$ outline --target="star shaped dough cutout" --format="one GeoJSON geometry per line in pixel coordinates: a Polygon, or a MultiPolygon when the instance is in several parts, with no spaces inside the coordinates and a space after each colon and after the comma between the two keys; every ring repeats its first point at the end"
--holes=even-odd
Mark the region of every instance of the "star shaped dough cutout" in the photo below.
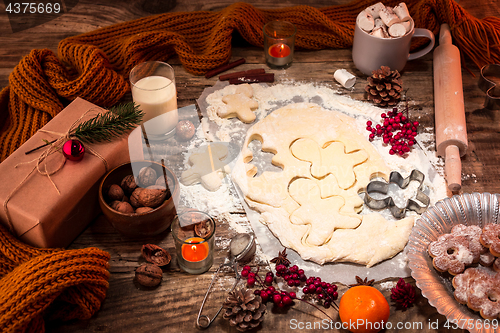
{"type": "Polygon", "coordinates": [[[311,175],[318,179],[322,178],[329,174],[336,176],[339,187],[343,189],[347,189],[354,185],[356,178],[354,167],[367,161],[369,155],[362,149],[347,153],[345,151],[345,144],[339,141],[334,141],[324,148],[321,148],[313,139],[303,138],[295,141],[290,148],[292,153],[297,159],[309,162],[311,163],[311,175]]]}
{"type": "Polygon", "coordinates": [[[334,196],[322,199],[321,196],[320,187],[312,180],[303,178],[298,178],[290,183],[289,188],[290,196],[301,206],[291,214],[290,220],[293,224],[310,226],[306,235],[302,238],[302,242],[312,246],[320,246],[326,243],[336,229],[353,229],[359,226],[361,222],[361,216],[341,214],[340,211],[344,204],[344,198],[341,196],[334,196]]]}
{"type": "Polygon", "coordinates": [[[227,95],[222,98],[222,100],[226,105],[225,109],[222,108],[217,111],[218,115],[223,118],[227,118],[238,117],[241,121],[245,123],[249,123],[253,122],[256,118],[255,112],[251,111],[259,107],[258,102],[252,99],[253,93],[253,88],[248,84],[242,84],[235,89],[235,94],[227,95]]]}

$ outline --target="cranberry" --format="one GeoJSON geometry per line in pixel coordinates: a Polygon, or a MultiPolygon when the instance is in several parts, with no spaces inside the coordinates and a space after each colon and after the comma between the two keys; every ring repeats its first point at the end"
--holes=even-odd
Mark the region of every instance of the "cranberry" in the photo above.
{"type": "Polygon", "coordinates": [[[256,281],[255,278],[253,278],[249,277],[247,280],[247,285],[248,287],[252,287],[254,286],[256,281]]]}

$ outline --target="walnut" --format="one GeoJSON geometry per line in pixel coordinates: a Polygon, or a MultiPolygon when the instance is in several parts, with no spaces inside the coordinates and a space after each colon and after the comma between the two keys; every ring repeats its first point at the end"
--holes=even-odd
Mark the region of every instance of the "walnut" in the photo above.
{"type": "Polygon", "coordinates": [[[141,253],[145,259],[149,262],[161,267],[169,264],[171,260],[171,256],[168,251],[154,244],[144,244],[141,249],[141,253]]]}
{"type": "Polygon", "coordinates": [[[157,174],[155,170],[150,167],[144,167],[140,170],[139,174],[138,179],[139,184],[143,187],[147,187],[155,184],[157,178],[157,174]]]}
{"type": "Polygon", "coordinates": [[[121,201],[125,195],[123,190],[120,186],[116,184],[112,184],[109,189],[107,194],[109,199],[112,200],[116,200],[121,201]]]}
{"type": "Polygon", "coordinates": [[[134,209],[133,208],[129,203],[125,202],[122,201],[117,204],[115,210],[122,213],[126,214],[130,214],[134,213],[134,209]]]}
{"type": "Polygon", "coordinates": [[[153,264],[148,263],[140,266],[136,269],[135,276],[137,282],[142,285],[148,287],[154,287],[160,284],[162,280],[162,276],[163,272],[158,266],[153,264]]]}
{"type": "Polygon", "coordinates": [[[155,208],[161,205],[165,200],[167,193],[164,187],[157,185],[153,185],[144,189],[139,193],[138,202],[143,206],[155,208]]]}
{"type": "Polygon", "coordinates": [[[149,212],[153,210],[153,208],[149,207],[138,207],[135,211],[136,214],[143,214],[149,212]]]}
{"type": "Polygon", "coordinates": [[[139,199],[139,195],[142,190],[144,190],[143,188],[137,187],[132,193],[130,197],[130,202],[133,207],[140,207],[142,206],[138,200],[139,199]]]}
{"type": "Polygon", "coordinates": [[[124,192],[128,194],[132,193],[137,186],[138,186],[135,178],[133,175],[129,175],[125,177],[122,180],[120,185],[124,192]]]}
{"type": "Polygon", "coordinates": [[[183,121],[179,121],[176,127],[176,138],[180,141],[187,141],[191,139],[194,136],[195,132],[195,127],[191,121],[187,120],[181,120],[183,121]]]}
{"type": "Polygon", "coordinates": [[[118,200],[114,200],[116,201],[112,201],[109,205],[112,209],[117,210],[117,205],[122,202],[118,200]]]}

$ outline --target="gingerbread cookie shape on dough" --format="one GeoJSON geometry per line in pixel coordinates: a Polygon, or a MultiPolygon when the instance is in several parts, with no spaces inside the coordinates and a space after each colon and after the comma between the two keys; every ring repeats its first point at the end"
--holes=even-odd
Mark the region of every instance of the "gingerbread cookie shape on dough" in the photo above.
{"type": "Polygon", "coordinates": [[[208,191],[216,191],[222,184],[222,180],[229,171],[225,162],[224,161],[228,154],[228,146],[222,143],[212,143],[202,147],[198,151],[191,154],[188,161],[191,167],[181,173],[181,183],[186,186],[201,183],[208,191]]]}
{"type": "Polygon", "coordinates": [[[288,105],[273,112],[250,128],[232,173],[233,180],[237,183],[249,206],[261,213],[259,220],[266,225],[285,247],[291,248],[300,254],[303,259],[321,263],[339,261],[348,261],[371,266],[393,256],[402,250],[406,244],[413,225],[413,216],[397,221],[388,221],[377,213],[361,215],[362,201],[358,194],[374,176],[386,178],[390,171],[381,157],[369,141],[359,133],[354,119],[339,112],[326,110],[315,104],[299,103],[288,105]],[[342,147],[342,158],[351,154],[357,157],[348,163],[342,163],[322,174],[316,174],[311,168],[317,161],[317,157],[301,154],[299,145],[293,154],[293,144],[304,144],[319,152],[332,144],[342,147]],[[264,170],[257,176],[257,167],[251,163],[253,155],[248,146],[254,139],[261,142],[263,151],[273,153],[272,164],[283,169],[278,172],[264,170]],[[329,212],[345,218],[346,224],[342,221],[332,224],[323,218],[305,218],[307,208],[324,206],[321,202],[326,199],[335,201],[329,212]],[[297,196],[293,183],[299,179],[304,179],[306,191],[302,188],[297,196]],[[300,194],[302,190],[311,194],[305,199],[300,194]],[[329,230],[329,235],[321,234],[318,230],[329,230]],[[346,174],[352,175],[349,181],[344,180],[346,174]]]}
{"type": "Polygon", "coordinates": [[[227,118],[238,117],[238,119],[245,123],[252,123],[256,119],[256,115],[252,110],[258,109],[258,102],[252,99],[253,93],[253,88],[248,84],[243,84],[237,87],[234,94],[227,95],[222,98],[222,101],[226,104],[226,108],[218,110],[218,115],[223,118],[227,118]]]}

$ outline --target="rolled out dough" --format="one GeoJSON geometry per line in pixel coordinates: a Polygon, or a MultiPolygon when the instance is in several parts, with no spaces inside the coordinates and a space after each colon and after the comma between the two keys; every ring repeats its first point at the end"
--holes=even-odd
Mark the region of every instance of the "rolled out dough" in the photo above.
{"type": "Polygon", "coordinates": [[[347,261],[371,266],[379,262],[392,257],[402,250],[406,244],[414,222],[413,217],[395,221],[388,221],[378,213],[360,214],[363,204],[359,194],[373,177],[382,177],[386,179],[390,171],[377,151],[357,130],[355,119],[335,111],[327,111],[315,104],[295,103],[284,107],[273,112],[250,128],[231,176],[242,192],[248,205],[261,213],[259,220],[268,227],[284,246],[294,249],[306,260],[311,260],[320,264],[337,261],[347,261]],[[261,141],[263,151],[274,153],[272,164],[281,168],[279,172],[264,171],[257,177],[258,168],[251,163],[253,155],[248,146],[254,140],[261,141]]]}

